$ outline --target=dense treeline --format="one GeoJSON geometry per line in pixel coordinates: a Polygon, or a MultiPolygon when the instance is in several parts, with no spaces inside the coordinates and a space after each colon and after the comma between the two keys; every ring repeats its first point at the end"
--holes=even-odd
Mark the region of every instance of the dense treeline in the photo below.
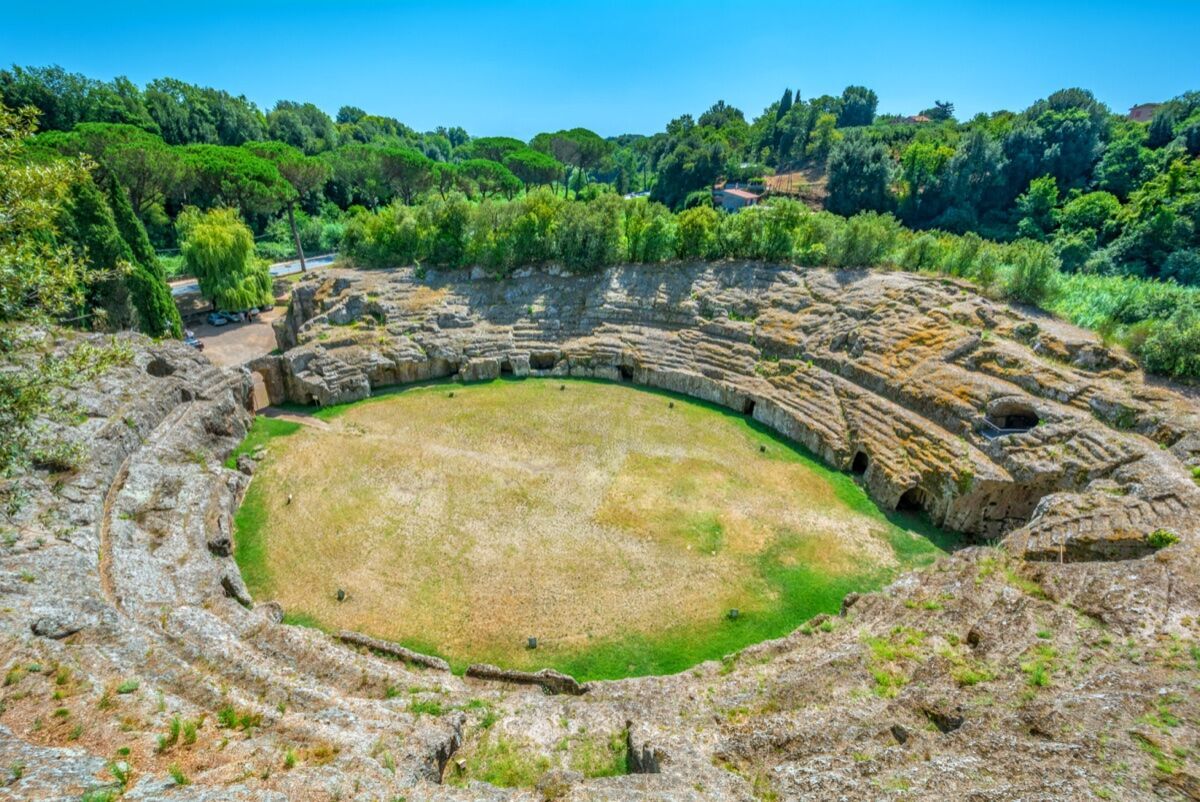
{"type": "Polygon", "coordinates": [[[0,102],[11,109],[36,109],[39,133],[20,147],[22,163],[79,165],[86,176],[61,205],[82,219],[92,209],[100,227],[65,219],[58,232],[80,260],[138,266],[92,269],[127,278],[88,281],[79,309],[97,325],[136,325],[154,333],[173,333],[178,323],[164,318],[161,293],[148,303],[135,286],[161,285],[165,266],[204,275],[214,301],[247,303],[266,294],[257,260],[337,248],[366,264],[481,265],[500,275],[518,265],[557,262],[577,270],[630,261],[738,257],[838,265],[881,264],[962,275],[1014,299],[1040,304],[1128,342],[1153,371],[1200,376],[1196,363],[1196,294],[1177,285],[1200,285],[1200,93],[1187,93],[1161,105],[1148,124],[1116,115],[1083,89],[1062,90],[1020,112],[998,112],[959,123],[952,103],[939,101],[913,118],[879,114],[876,94],[864,86],[806,100],[790,89],[755,119],[720,101],[696,118],[683,114],[657,135],[604,138],[582,127],[542,133],[527,141],[501,136],[473,137],[457,126],[419,133],[397,120],[346,105],[332,118],[310,103],[282,101],[267,111],[226,92],[162,78],[140,88],[125,79],[97,81],[59,69],[14,67],[0,71],[0,102]],[[728,216],[712,209],[711,186],[722,180],[749,182],[798,168],[824,179],[826,214],[774,201],[765,209],[728,216]],[[96,199],[103,199],[134,259],[99,234],[107,220],[96,199]],[[648,191],[651,201],[621,202],[621,194],[648,191]],[[180,254],[156,259],[148,245],[180,254]],[[203,236],[221,252],[186,241],[203,236]]]}
{"type": "Polygon", "coordinates": [[[848,87],[841,97],[825,96],[802,102],[791,90],[750,124],[739,111],[719,103],[694,121],[688,114],[675,120],[648,146],[657,177],[652,196],[673,207],[704,202],[708,185],[722,177],[750,177],[807,166],[825,167],[829,210],[845,215],[863,211],[892,212],[909,227],[979,234],[1002,242],[1022,237],[1049,242],[1069,272],[1171,278],[1186,284],[1200,284],[1200,92],[1189,92],[1160,106],[1149,124],[1114,115],[1089,92],[1077,88],[1060,91],[1018,113],[999,112],[960,123],[953,119],[953,104],[940,102],[915,117],[877,116],[875,94],[861,87],[848,87]]]}
{"type": "Polygon", "coordinates": [[[398,121],[346,105],[332,118],[310,103],[281,101],[266,113],[242,96],[162,78],[141,89],[125,79],[100,82],[53,67],[0,70],[0,101],[10,108],[37,107],[42,116],[40,146],[64,153],[87,153],[104,169],[115,171],[157,247],[175,246],[173,219],[184,206],[235,205],[259,237],[281,246],[268,255],[296,250],[302,226],[329,228],[324,240],[309,238],[317,247],[334,245],[339,214],[357,204],[369,208],[462,192],[469,198],[514,197],[531,188],[551,185],[568,197],[599,181],[622,193],[644,189],[673,210],[709,202],[709,187],[720,179],[751,180],[778,171],[812,166],[827,173],[827,209],[845,215],[866,211],[892,212],[908,227],[977,234],[1000,241],[1027,237],[1050,243],[1068,272],[1170,278],[1186,284],[1200,284],[1200,92],[1189,92],[1162,105],[1148,124],[1117,116],[1083,89],[1062,90],[1020,112],[1001,111],[958,123],[952,103],[939,101],[913,118],[877,114],[878,97],[866,87],[850,86],[840,95],[803,99],[790,89],[751,122],[737,109],[720,101],[698,117],[678,116],[659,134],[605,139],[583,128],[543,133],[526,142],[507,137],[471,137],[458,126],[420,133],[398,121]],[[282,210],[303,214],[288,236],[268,226],[282,210]],[[289,180],[280,159],[306,175],[304,181],[289,180]],[[277,142],[270,154],[254,143],[277,142]]]}

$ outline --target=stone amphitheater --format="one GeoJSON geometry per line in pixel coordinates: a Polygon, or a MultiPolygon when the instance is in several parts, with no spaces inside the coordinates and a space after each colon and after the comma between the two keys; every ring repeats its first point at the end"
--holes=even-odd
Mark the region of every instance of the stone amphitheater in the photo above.
{"type": "Polygon", "coordinates": [[[89,457],[75,473],[20,477],[25,504],[3,546],[0,599],[4,683],[0,720],[0,799],[355,800],[1200,799],[1200,404],[1184,389],[1147,380],[1128,357],[1052,318],[990,301],[956,281],[907,274],[725,263],[618,268],[587,277],[526,270],[500,282],[481,275],[332,270],[300,280],[276,332],[280,352],[223,372],[183,345],[133,339],[136,357],[74,395],[87,418],[63,433],[87,445],[89,457]],[[460,677],[435,660],[365,637],[285,625],[279,605],[249,596],[231,556],[234,513],[255,466],[222,467],[263,403],[331,404],[365,398],[378,388],[442,377],[482,380],[507,375],[599,377],[677,391],[741,411],[854,474],[881,507],[917,507],[974,543],[874,594],[846,596],[839,613],[813,620],[792,634],[676,675],[579,684],[561,674],[522,674],[477,665],[460,677]],[[539,773],[530,787],[504,788],[459,777],[466,757],[502,740],[539,773]],[[619,776],[589,776],[575,759],[597,739],[622,742],[627,759],[619,776]]]}

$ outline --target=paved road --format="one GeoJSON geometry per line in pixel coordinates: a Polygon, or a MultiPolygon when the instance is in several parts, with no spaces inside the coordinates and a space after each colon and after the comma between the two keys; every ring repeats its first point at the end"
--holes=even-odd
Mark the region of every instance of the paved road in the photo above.
{"type": "MultiPolygon", "coordinates": [[[[285,262],[276,263],[269,266],[269,272],[275,278],[301,272],[299,259],[285,262]]],[[[172,295],[177,296],[199,292],[199,286],[195,279],[185,279],[171,283],[172,295]]],[[[336,254],[326,254],[305,259],[308,269],[324,267],[333,263],[336,258],[336,254]]]]}

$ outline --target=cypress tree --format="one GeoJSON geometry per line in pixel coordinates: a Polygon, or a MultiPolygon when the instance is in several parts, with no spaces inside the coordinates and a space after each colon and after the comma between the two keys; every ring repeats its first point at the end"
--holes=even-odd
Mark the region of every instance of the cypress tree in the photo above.
{"type": "Polygon", "coordinates": [[[1155,114],[1149,126],[1147,143],[1150,148],[1157,149],[1169,144],[1174,138],[1174,118],[1170,111],[1165,110],[1155,114]]]}
{"type": "Polygon", "coordinates": [[[132,268],[125,277],[131,300],[137,311],[139,329],[150,336],[159,337],[168,336],[178,338],[182,336],[182,321],[167,284],[165,274],[157,259],[144,227],[135,214],[125,189],[110,175],[107,185],[109,201],[116,227],[131,254],[132,268]]]}
{"type": "Polygon", "coordinates": [[[792,107],[793,103],[793,96],[791,88],[786,88],[776,112],[776,121],[782,119],[792,107]]]}
{"type": "Polygon", "coordinates": [[[86,176],[72,185],[61,229],[80,253],[91,279],[86,294],[87,312],[92,314],[92,324],[117,329],[130,326],[134,317],[123,275],[132,262],[132,253],[118,231],[110,207],[90,176],[86,176]]]}
{"type": "Polygon", "coordinates": [[[130,249],[133,260],[155,271],[159,269],[155,253],[144,227],[135,214],[127,193],[114,176],[110,173],[105,187],[108,200],[119,233],[130,249]]]}

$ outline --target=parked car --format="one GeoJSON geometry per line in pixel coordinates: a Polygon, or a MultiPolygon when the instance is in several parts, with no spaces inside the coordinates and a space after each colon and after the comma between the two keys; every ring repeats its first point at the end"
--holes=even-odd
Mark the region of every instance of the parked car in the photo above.
{"type": "Polygon", "coordinates": [[[232,321],[223,313],[219,312],[210,312],[206,319],[207,323],[212,326],[217,327],[223,326],[232,321]]]}
{"type": "Polygon", "coordinates": [[[219,314],[223,315],[231,323],[239,323],[244,322],[244,317],[242,313],[238,312],[221,311],[219,314]]]}
{"type": "Polygon", "coordinates": [[[184,339],[184,343],[189,346],[199,351],[203,351],[205,347],[203,342],[196,337],[189,330],[184,339]]]}
{"type": "Polygon", "coordinates": [[[255,307],[251,307],[243,312],[243,313],[248,321],[255,319],[259,316],[259,310],[255,307]]]}
{"type": "Polygon", "coordinates": [[[264,304],[258,308],[259,312],[266,312],[270,311],[274,308],[274,304],[264,304]]]}

